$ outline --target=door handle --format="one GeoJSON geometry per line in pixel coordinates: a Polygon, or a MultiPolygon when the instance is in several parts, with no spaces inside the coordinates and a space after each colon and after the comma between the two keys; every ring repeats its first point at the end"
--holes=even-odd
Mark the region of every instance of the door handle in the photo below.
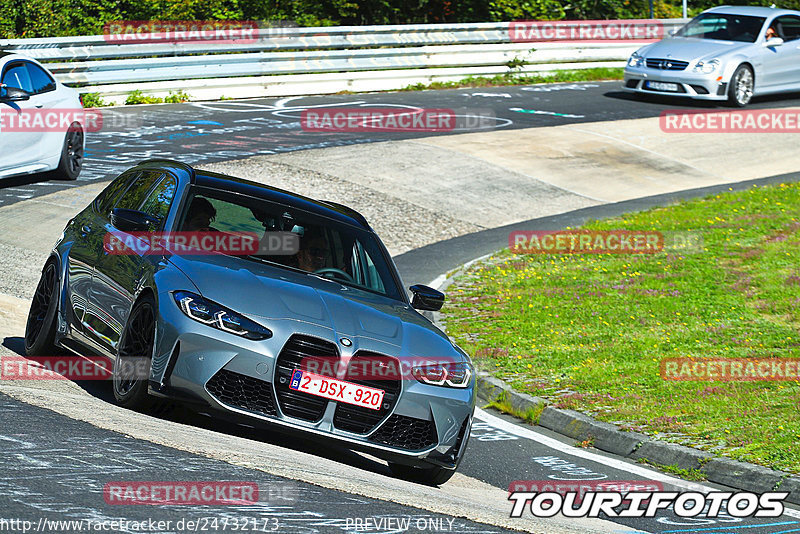
{"type": "Polygon", "coordinates": [[[91,227],[87,225],[83,225],[81,229],[81,230],[84,234],[88,234],[92,232],[92,228],[91,227]]]}
{"type": "Polygon", "coordinates": [[[43,104],[39,103],[41,104],[36,104],[34,105],[38,110],[38,108],[42,108],[43,106],[43,104]]]}

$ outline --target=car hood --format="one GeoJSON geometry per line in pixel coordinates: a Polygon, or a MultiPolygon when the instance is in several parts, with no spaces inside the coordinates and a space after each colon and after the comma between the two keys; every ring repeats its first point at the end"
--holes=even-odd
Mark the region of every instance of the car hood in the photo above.
{"type": "Polygon", "coordinates": [[[724,56],[753,46],[753,43],[746,43],[705,39],[699,39],[674,37],[657,42],[642,48],[638,53],[647,58],[663,58],[690,61],[724,56]]]}
{"type": "Polygon", "coordinates": [[[174,255],[170,261],[188,276],[204,297],[252,318],[268,327],[270,320],[289,319],[322,326],[332,330],[332,342],[342,336],[353,338],[367,338],[395,345],[394,356],[411,356],[463,358],[462,352],[457,349],[445,334],[405,303],[314,276],[264,264],[224,256],[211,255],[188,258],[174,255]]]}

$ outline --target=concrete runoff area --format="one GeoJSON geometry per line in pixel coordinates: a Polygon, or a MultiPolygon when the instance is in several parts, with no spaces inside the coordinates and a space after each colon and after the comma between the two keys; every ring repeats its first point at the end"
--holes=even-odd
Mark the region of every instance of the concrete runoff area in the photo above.
{"type": "MultiPolygon", "coordinates": [[[[246,178],[316,198],[340,202],[362,212],[387,245],[392,256],[436,242],[477,231],[607,203],[791,172],[796,164],[791,158],[777,158],[770,155],[793,153],[795,141],[790,134],[736,134],[664,133],[657,118],[638,119],[464,134],[316,149],[207,164],[202,168],[246,178]]],[[[6,275],[0,281],[0,292],[29,298],[38,279],[38,268],[68,220],[100,191],[105,183],[94,183],[0,207],[0,267],[6,275]]]]}

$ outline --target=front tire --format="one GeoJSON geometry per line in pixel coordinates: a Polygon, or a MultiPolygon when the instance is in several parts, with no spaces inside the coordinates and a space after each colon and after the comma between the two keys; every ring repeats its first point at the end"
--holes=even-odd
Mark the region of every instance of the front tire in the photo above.
{"type": "Polygon", "coordinates": [[[57,179],[73,181],[77,179],[82,169],[84,153],[84,135],[82,127],[79,123],[73,123],[66,133],[58,166],[54,173],[57,179]]]}
{"type": "Polygon", "coordinates": [[[121,336],[113,368],[113,390],[115,398],[120,405],[127,408],[142,411],[150,410],[156,403],[156,399],[148,394],[148,382],[155,339],[156,320],[155,311],[155,300],[148,294],[135,304],[129,316],[121,336]]]}
{"type": "Polygon", "coordinates": [[[745,107],[752,99],[754,87],[754,75],[752,69],[746,65],[740,65],[733,74],[728,90],[728,100],[731,105],[735,107],[745,107]]]}
{"type": "Polygon", "coordinates": [[[56,317],[58,297],[58,278],[57,265],[55,261],[50,261],[45,265],[34,295],[26,324],[25,339],[25,353],[29,356],[36,356],[53,355],[55,348],[54,343],[56,328],[56,317]]]}

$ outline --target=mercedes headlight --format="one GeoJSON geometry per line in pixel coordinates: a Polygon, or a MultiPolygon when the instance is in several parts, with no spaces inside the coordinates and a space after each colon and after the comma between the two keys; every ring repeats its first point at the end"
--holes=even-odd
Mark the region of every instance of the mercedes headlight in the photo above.
{"type": "Polygon", "coordinates": [[[222,306],[195,294],[185,291],[177,291],[172,294],[176,302],[185,315],[196,321],[229,333],[253,340],[263,340],[272,337],[272,331],[222,306]]]}
{"type": "Polygon", "coordinates": [[[470,364],[463,362],[458,363],[445,363],[416,366],[412,368],[412,376],[421,382],[430,385],[458,388],[467,388],[471,382],[472,372],[470,364]]]}
{"type": "Polygon", "coordinates": [[[705,74],[709,74],[713,72],[718,68],[721,63],[719,59],[713,59],[709,61],[699,61],[695,66],[693,70],[697,72],[705,74]]]}
{"type": "Polygon", "coordinates": [[[644,62],[644,58],[641,56],[636,52],[634,52],[630,57],[628,61],[628,66],[631,67],[640,67],[642,66],[644,62]]]}

